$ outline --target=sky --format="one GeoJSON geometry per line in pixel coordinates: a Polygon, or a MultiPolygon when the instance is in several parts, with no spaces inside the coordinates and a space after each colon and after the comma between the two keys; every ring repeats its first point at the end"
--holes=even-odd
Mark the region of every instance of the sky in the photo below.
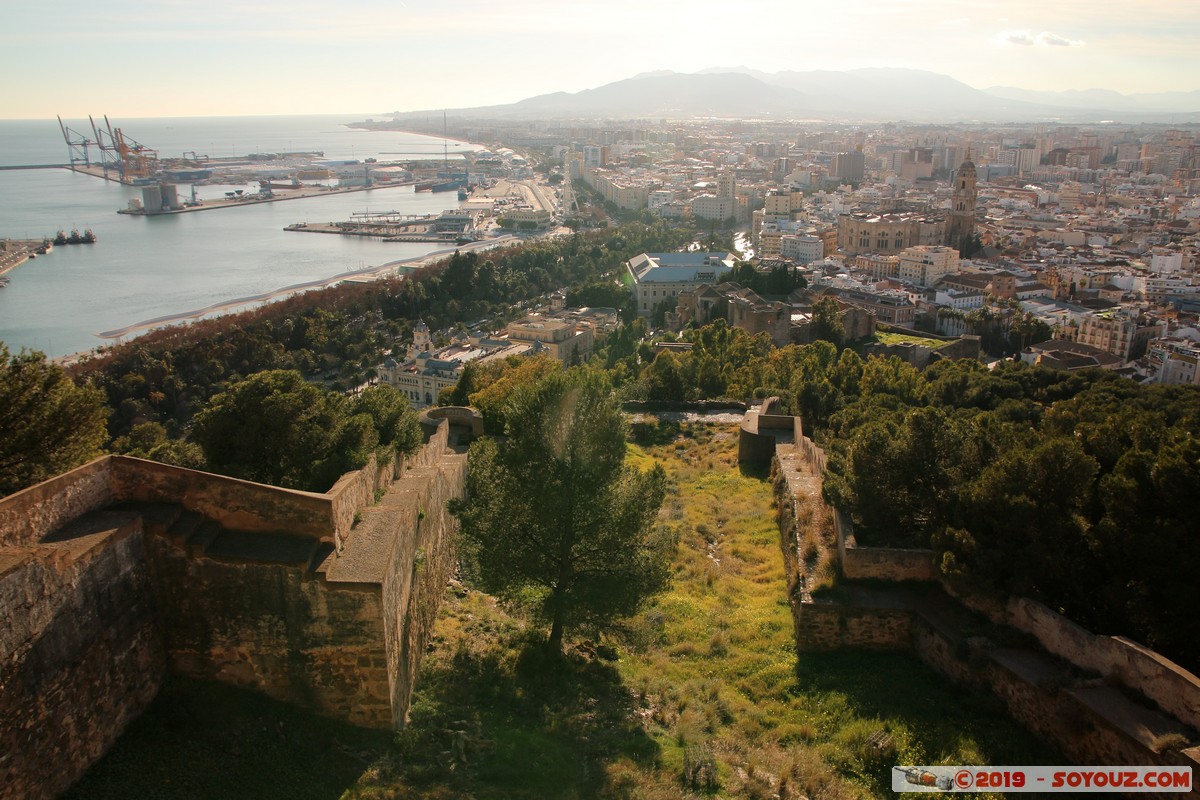
{"type": "Polygon", "coordinates": [[[369,114],[501,104],[555,91],[576,92],[657,69],[690,72],[716,66],[745,66],[764,71],[904,67],[943,73],[976,88],[1003,86],[1050,90],[1103,88],[1125,93],[1200,90],[1200,4],[1194,0],[893,0],[782,1],[571,0],[240,0],[87,0],[0,0],[0,119],[80,118],[89,114],[129,117],[347,113],[369,114]]]}

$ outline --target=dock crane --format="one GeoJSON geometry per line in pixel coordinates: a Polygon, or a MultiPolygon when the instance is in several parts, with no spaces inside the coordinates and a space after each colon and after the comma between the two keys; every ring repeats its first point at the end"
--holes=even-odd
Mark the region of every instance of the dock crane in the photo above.
{"type": "Polygon", "coordinates": [[[69,149],[70,165],[73,171],[77,163],[81,162],[85,166],[90,166],[89,147],[97,142],[92,140],[68,127],[64,124],[60,116],[57,117],[65,141],[69,149]]]}
{"type": "Polygon", "coordinates": [[[128,180],[149,177],[158,172],[159,164],[157,151],[143,145],[130,137],[126,137],[120,128],[116,128],[113,132],[116,146],[124,167],[124,177],[128,180]]]}
{"type": "Polygon", "coordinates": [[[137,178],[149,177],[159,170],[158,152],[143,145],[130,137],[126,137],[120,127],[114,129],[105,114],[103,127],[97,126],[94,120],[89,116],[97,143],[101,151],[104,174],[107,178],[110,170],[116,172],[119,180],[124,183],[128,183],[137,178]]]}
{"type": "Polygon", "coordinates": [[[89,114],[89,121],[91,122],[96,142],[101,152],[101,166],[106,180],[111,170],[115,172],[119,181],[124,179],[122,163],[114,141],[112,129],[106,116],[104,117],[105,127],[98,128],[94,119],[89,114]]]}

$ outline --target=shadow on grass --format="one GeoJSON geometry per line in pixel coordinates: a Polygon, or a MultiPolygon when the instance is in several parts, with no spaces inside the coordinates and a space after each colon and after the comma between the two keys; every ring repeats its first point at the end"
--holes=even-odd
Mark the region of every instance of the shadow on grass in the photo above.
{"type": "Polygon", "coordinates": [[[678,422],[663,420],[659,420],[655,422],[635,422],[630,425],[630,439],[636,444],[643,447],[648,447],[669,445],[679,439],[683,432],[682,425],[678,422]]]}
{"type": "Polygon", "coordinates": [[[1045,765],[1070,763],[1054,749],[1047,746],[1010,718],[1001,700],[986,691],[968,689],[944,679],[910,656],[899,654],[846,650],[823,653],[800,653],[797,662],[797,692],[822,698],[821,705],[830,715],[829,722],[836,724],[840,709],[860,718],[878,719],[885,731],[897,732],[906,747],[892,755],[898,760],[872,766],[861,775],[879,794],[889,793],[891,763],[915,763],[904,759],[921,759],[920,764],[959,763],[978,763],[995,765],[1045,765]]]}
{"type": "Polygon", "coordinates": [[[766,481],[770,479],[771,469],[770,464],[760,464],[745,462],[739,462],[738,467],[739,473],[742,477],[762,481],[766,481]]]}
{"type": "MultiPolygon", "coordinates": [[[[402,784],[422,797],[525,798],[584,798],[605,795],[610,788],[605,767],[623,757],[641,763],[656,763],[659,746],[643,732],[634,713],[634,702],[614,666],[576,652],[560,658],[546,654],[542,642],[523,638],[506,647],[501,643],[481,652],[462,646],[453,656],[434,666],[426,663],[407,729],[398,735],[397,767],[402,784]]],[[[373,797],[368,781],[354,797],[373,797]]]]}
{"type": "Polygon", "coordinates": [[[132,723],[110,752],[63,796],[64,800],[98,800],[136,798],[260,798],[264,800],[337,800],[389,743],[390,734],[339,723],[252,692],[218,684],[172,677],[147,711],[132,723]]]}

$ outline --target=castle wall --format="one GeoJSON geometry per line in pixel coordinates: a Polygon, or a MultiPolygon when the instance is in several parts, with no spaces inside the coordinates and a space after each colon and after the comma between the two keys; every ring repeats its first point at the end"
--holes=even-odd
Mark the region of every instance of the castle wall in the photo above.
{"type": "Polygon", "coordinates": [[[53,797],[68,787],[102,756],[157,693],[169,669],[244,686],[355,724],[384,728],[403,724],[422,653],[454,562],[454,521],[445,505],[464,490],[465,456],[448,453],[448,422],[426,425],[426,446],[400,464],[370,465],[343,478],[328,495],[291,491],[127,457],[106,456],[52,480],[0,500],[0,800],[53,797]]]}
{"type": "Polygon", "coordinates": [[[1042,604],[1027,598],[1010,598],[1001,622],[1034,636],[1046,650],[1080,667],[1116,680],[1148,698],[1167,713],[1200,731],[1200,678],[1154,651],[1126,638],[1094,634],[1042,604]]]}
{"type": "Polygon", "coordinates": [[[412,534],[395,538],[390,563],[396,566],[389,570],[382,586],[384,630],[387,646],[387,668],[391,677],[390,700],[393,724],[400,728],[406,720],[421,660],[448,581],[454,570],[456,561],[454,545],[458,522],[448,513],[447,504],[452,498],[461,497],[465,489],[465,456],[450,457],[440,465],[415,468],[399,491],[386,500],[401,510],[405,530],[412,534]]]}
{"type": "MultiPolygon", "coordinates": [[[[1080,764],[1187,766],[1200,769],[1200,746],[1178,751],[1158,746],[1164,735],[1178,733],[1190,742],[1196,742],[1197,679],[1170,661],[1127,640],[1094,635],[1042,605],[1023,598],[1010,599],[1007,607],[977,608],[996,621],[1035,636],[1046,650],[1005,648],[979,635],[979,625],[958,619],[965,612],[950,598],[929,598],[898,586],[894,589],[848,583],[834,600],[793,595],[792,605],[798,650],[828,651],[847,647],[910,653],[932,669],[958,683],[986,689],[1003,701],[1010,715],[1029,730],[1059,749],[1069,761],[1080,764]],[[1122,687],[1130,687],[1153,701],[1159,708],[1130,699],[1122,687]],[[1099,672],[1104,678],[1084,678],[1080,670],[1099,672]]],[[[852,531],[844,518],[838,538],[845,576],[860,575],[893,581],[905,580],[932,568],[930,552],[910,553],[912,563],[906,565],[906,552],[854,547],[852,531]],[[874,550],[869,561],[854,561],[865,550],[874,550]]],[[[796,451],[812,471],[825,454],[798,434],[796,451]]],[[[804,534],[780,519],[785,552],[804,534]]],[[[795,480],[776,481],[776,494],[789,493],[795,480]]],[[[799,558],[785,559],[789,570],[804,567],[799,558]]],[[[803,576],[789,575],[789,585],[803,584],[803,576]]],[[[791,499],[781,496],[776,499],[782,509],[791,499]]]]}
{"type": "Polygon", "coordinates": [[[211,519],[226,528],[253,531],[284,531],[298,536],[332,539],[334,527],[333,500],[330,495],[287,489],[127,456],[112,456],[108,458],[111,470],[114,500],[175,503],[211,519]]]}
{"type": "Polygon", "coordinates": [[[113,498],[109,464],[111,457],[106,456],[39,484],[5,497],[0,505],[0,547],[33,544],[68,521],[88,512],[108,505],[113,498]]]}
{"type": "MultiPolygon", "coordinates": [[[[31,800],[53,797],[65,789],[114,743],[128,725],[154,698],[166,673],[164,651],[149,595],[143,532],[137,515],[108,513],[85,518],[69,536],[54,541],[0,548],[0,798],[31,800]]],[[[95,490],[96,469],[83,474],[89,490],[95,490]]],[[[79,497],[54,505],[59,512],[79,497]]]]}
{"type": "Polygon", "coordinates": [[[162,614],[162,626],[171,667],[182,674],[234,684],[356,724],[372,727],[387,727],[391,718],[379,592],[368,587],[330,587],[302,567],[281,564],[233,563],[189,556],[164,537],[151,537],[155,597],[162,614]]]}

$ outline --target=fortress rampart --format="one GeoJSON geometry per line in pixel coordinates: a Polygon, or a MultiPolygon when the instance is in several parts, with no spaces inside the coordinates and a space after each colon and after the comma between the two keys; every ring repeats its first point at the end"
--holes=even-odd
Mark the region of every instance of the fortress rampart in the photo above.
{"type": "Polygon", "coordinates": [[[829,650],[847,647],[910,653],[931,668],[957,682],[985,688],[1003,701],[1011,716],[1078,764],[1189,766],[1200,775],[1200,679],[1167,658],[1125,638],[1093,634],[1034,600],[1017,597],[989,603],[953,596],[938,578],[930,551],[856,547],[850,521],[824,505],[820,513],[831,516],[842,579],[835,592],[808,594],[801,550],[805,523],[795,512],[820,502],[820,478],[825,466],[824,452],[803,434],[797,418],[793,443],[780,444],[773,468],[798,649],[829,650]]]}
{"type": "Polygon", "coordinates": [[[169,671],[229,682],[362,726],[403,726],[421,654],[454,561],[452,520],[445,503],[463,492],[466,456],[449,451],[447,421],[424,420],[427,443],[411,458],[346,474],[325,494],[293,491],[122,456],[107,456],[0,501],[0,798],[51,798],[75,781],[151,702],[169,671]]]}

